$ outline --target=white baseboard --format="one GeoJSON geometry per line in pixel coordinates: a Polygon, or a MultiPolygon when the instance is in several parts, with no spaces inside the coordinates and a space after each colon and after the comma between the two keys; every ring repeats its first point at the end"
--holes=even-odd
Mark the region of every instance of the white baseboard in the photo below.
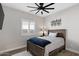
{"type": "Polygon", "coordinates": [[[79,51],[78,51],[71,49],[67,48],[65,49],[75,53],[79,54],[79,51]]]}
{"type": "Polygon", "coordinates": [[[14,50],[19,49],[27,46],[25,45],[22,46],[14,48],[1,51],[0,52],[1,55],[2,53],[14,50]]]}

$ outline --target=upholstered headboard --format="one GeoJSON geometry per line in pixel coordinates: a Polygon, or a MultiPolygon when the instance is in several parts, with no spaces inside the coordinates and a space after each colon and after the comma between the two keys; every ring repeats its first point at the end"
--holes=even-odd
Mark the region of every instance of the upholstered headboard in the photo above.
{"type": "Polygon", "coordinates": [[[58,33],[57,36],[58,38],[58,36],[63,38],[66,39],[66,29],[57,29],[53,30],[48,30],[48,34],[49,32],[58,33]]]}

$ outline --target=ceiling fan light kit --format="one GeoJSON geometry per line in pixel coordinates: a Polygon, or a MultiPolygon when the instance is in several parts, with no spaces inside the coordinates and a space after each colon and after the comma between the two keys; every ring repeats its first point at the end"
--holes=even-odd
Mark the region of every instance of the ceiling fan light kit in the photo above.
{"type": "Polygon", "coordinates": [[[44,3],[36,3],[34,4],[38,7],[26,6],[29,8],[34,8],[34,10],[31,10],[31,12],[34,11],[36,11],[35,15],[36,14],[41,11],[42,16],[43,15],[43,11],[47,13],[49,13],[48,9],[49,10],[52,10],[56,8],[47,8],[50,6],[56,3],[51,3],[44,6],[44,3]]]}

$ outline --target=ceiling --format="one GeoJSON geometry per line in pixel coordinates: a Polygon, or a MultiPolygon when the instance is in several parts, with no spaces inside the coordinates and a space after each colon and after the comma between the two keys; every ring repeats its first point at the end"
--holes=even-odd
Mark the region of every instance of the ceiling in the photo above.
{"type": "MultiPolygon", "coordinates": [[[[68,8],[77,4],[78,3],[55,3],[54,5],[48,6],[56,9],[52,10],[47,10],[50,12],[48,13],[44,12],[43,16],[40,11],[38,14],[34,14],[38,11],[34,11],[30,12],[30,10],[35,10],[33,8],[29,8],[25,6],[35,6],[33,7],[37,6],[33,3],[4,3],[1,5],[6,6],[16,9],[27,12],[31,14],[33,14],[38,16],[45,17],[59,11],[61,11],[68,8]]],[[[43,4],[46,5],[50,3],[48,3],[43,4]]]]}

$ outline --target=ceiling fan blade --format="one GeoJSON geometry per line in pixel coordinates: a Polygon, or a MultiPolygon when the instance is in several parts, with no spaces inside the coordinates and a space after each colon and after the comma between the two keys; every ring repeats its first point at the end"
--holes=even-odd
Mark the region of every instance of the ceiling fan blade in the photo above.
{"type": "Polygon", "coordinates": [[[43,11],[47,12],[48,13],[50,12],[48,11],[47,11],[44,9],[43,11]]]}
{"type": "Polygon", "coordinates": [[[33,10],[30,11],[32,12],[33,11],[37,11],[37,9],[33,10]]]}
{"type": "Polygon", "coordinates": [[[38,5],[36,6],[40,7],[36,2],[35,5],[38,5]]]}
{"type": "Polygon", "coordinates": [[[54,9],[56,8],[44,8],[48,10],[54,9]]]}
{"type": "Polygon", "coordinates": [[[45,6],[43,7],[45,8],[51,5],[55,4],[56,3],[51,3],[45,6]]]}
{"type": "Polygon", "coordinates": [[[43,15],[43,11],[41,11],[42,16],[43,15]]]}
{"type": "Polygon", "coordinates": [[[41,10],[39,10],[34,14],[36,14],[41,10]]]}
{"type": "Polygon", "coordinates": [[[28,6],[26,6],[29,8],[39,8],[37,7],[28,6]]]}

